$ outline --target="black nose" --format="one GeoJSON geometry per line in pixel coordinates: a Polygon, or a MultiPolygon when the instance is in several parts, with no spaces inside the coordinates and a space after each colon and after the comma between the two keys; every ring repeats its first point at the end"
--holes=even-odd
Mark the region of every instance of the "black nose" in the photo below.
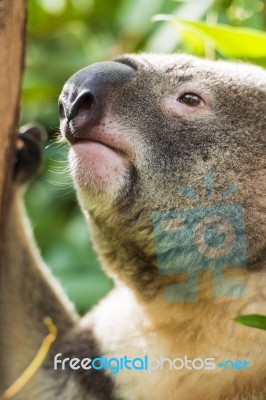
{"type": "Polygon", "coordinates": [[[117,62],[105,62],[101,63],[98,63],[80,70],[67,81],[59,98],[59,110],[61,120],[66,118],[68,122],[74,120],[82,110],[86,112],[86,122],[90,124],[97,123],[101,117],[108,97],[110,102],[112,100],[110,97],[115,90],[130,81],[135,76],[135,70],[130,66],[117,62]]]}

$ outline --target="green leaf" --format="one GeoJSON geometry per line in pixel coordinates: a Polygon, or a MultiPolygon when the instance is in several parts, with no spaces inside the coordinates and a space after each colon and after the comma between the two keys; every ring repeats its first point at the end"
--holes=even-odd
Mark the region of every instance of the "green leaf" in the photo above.
{"type": "Polygon", "coordinates": [[[181,32],[187,30],[194,33],[195,37],[203,38],[213,40],[218,51],[227,57],[236,58],[254,59],[266,57],[266,33],[255,29],[234,27],[223,24],[218,24],[215,26],[209,25],[202,22],[197,22],[178,19],[174,16],[168,15],[158,15],[153,18],[154,21],[169,21],[174,23],[181,32]]]}
{"type": "MultiPolygon", "coordinates": [[[[176,35],[174,24],[162,24],[158,28],[149,39],[146,44],[146,50],[153,52],[159,52],[166,53],[171,52],[177,49],[180,45],[180,35],[176,35]]],[[[179,4],[172,12],[175,19],[182,20],[186,18],[189,14],[190,19],[197,21],[203,18],[212,6],[213,0],[197,0],[196,2],[193,0],[189,0],[179,4]]],[[[191,40],[188,44],[188,34],[185,39],[183,36],[183,41],[186,40],[187,51],[191,51],[193,54],[197,54],[202,55],[200,51],[198,53],[199,45],[200,40],[195,40],[195,34],[194,37],[194,42],[191,46],[191,40]]],[[[152,18],[153,21],[157,21],[156,16],[152,18]]],[[[203,40],[203,48],[205,44],[203,40]]],[[[190,33],[190,37],[192,36],[190,33]]]]}
{"type": "Polygon", "coordinates": [[[254,327],[260,329],[266,330],[266,316],[256,314],[252,314],[250,315],[242,315],[235,318],[234,320],[239,323],[250,327],[254,327]]]}

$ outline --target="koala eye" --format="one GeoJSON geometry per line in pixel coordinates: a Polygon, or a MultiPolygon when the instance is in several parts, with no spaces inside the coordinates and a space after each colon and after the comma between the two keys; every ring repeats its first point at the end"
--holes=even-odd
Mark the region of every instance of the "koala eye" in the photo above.
{"type": "Polygon", "coordinates": [[[204,105],[204,103],[201,97],[194,93],[185,93],[185,94],[178,98],[177,101],[181,102],[181,103],[185,104],[190,107],[198,107],[202,105],[204,105]]]}

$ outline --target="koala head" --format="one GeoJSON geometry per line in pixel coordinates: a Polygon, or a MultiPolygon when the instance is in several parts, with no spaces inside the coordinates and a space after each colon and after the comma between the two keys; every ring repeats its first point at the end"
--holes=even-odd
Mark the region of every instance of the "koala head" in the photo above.
{"type": "Polygon", "coordinates": [[[234,203],[240,204],[243,210],[246,236],[250,265],[262,259],[265,248],[265,211],[266,197],[265,142],[266,120],[265,106],[266,102],[266,72],[258,67],[237,63],[208,61],[181,54],[166,55],[155,54],[125,55],[111,62],[99,63],[83,69],[71,77],[64,87],[59,102],[62,133],[71,145],[69,159],[72,173],[80,202],[86,216],[90,219],[97,246],[104,262],[113,273],[125,276],[133,273],[149,283],[157,274],[156,254],[154,238],[153,214],[160,212],[180,210],[234,203]],[[206,193],[204,177],[211,173],[213,178],[211,194],[206,193]],[[239,191],[232,191],[232,196],[221,196],[233,185],[237,185],[239,191]],[[131,266],[137,262],[140,266],[138,272],[131,266]]]}

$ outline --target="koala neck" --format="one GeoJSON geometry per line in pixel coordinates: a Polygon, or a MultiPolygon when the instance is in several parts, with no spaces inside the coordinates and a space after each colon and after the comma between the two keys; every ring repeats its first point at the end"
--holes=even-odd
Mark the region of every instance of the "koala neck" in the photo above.
{"type": "MultiPolygon", "coordinates": [[[[110,229],[105,225],[101,226],[91,219],[90,224],[93,234],[95,246],[99,254],[103,265],[107,272],[119,286],[127,287],[132,293],[137,303],[140,303],[145,310],[149,319],[156,325],[156,329],[172,326],[174,331],[183,324],[189,323],[197,331],[206,319],[216,320],[217,316],[232,319],[243,313],[252,313],[253,307],[256,312],[260,308],[263,315],[263,304],[259,305],[257,299],[263,298],[263,291],[266,284],[266,278],[263,272],[263,263],[258,263],[249,268],[238,267],[240,268],[231,267],[223,270],[215,289],[214,273],[210,271],[199,271],[196,286],[188,288],[195,299],[183,301],[174,296],[179,290],[178,285],[186,285],[189,277],[187,273],[167,275],[162,275],[158,272],[157,257],[153,253],[149,253],[150,249],[148,241],[146,247],[144,238],[142,247],[136,242],[120,235],[119,232],[126,232],[120,227],[110,229]],[[172,293],[167,301],[167,290],[172,286],[172,293]],[[203,320],[198,320],[196,315],[205,315],[203,320]],[[219,291],[219,285],[223,288],[225,292],[219,291]],[[244,285],[242,288],[238,286],[240,282],[244,285]]],[[[216,323],[221,324],[217,319],[216,323]]],[[[147,233],[143,237],[147,236],[147,233]]]]}

